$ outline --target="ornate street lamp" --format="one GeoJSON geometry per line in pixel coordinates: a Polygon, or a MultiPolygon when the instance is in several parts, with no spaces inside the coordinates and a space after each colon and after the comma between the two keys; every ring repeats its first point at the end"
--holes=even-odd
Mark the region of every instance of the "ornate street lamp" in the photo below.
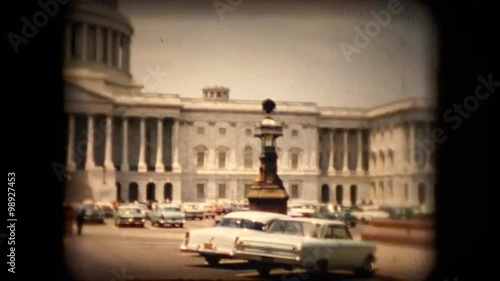
{"type": "Polygon", "coordinates": [[[273,212],[287,214],[287,202],[289,197],[284,187],[282,182],[277,173],[277,165],[276,138],[283,136],[283,127],[281,123],[270,116],[275,108],[275,104],[272,100],[268,99],[262,102],[263,109],[266,113],[266,117],[256,124],[254,136],[260,138],[262,146],[261,153],[259,158],[261,163],[258,176],[247,195],[250,210],[273,212]]]}

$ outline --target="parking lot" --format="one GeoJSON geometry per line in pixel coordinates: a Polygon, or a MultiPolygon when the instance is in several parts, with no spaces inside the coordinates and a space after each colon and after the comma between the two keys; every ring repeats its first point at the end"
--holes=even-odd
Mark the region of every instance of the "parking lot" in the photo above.
{"type": "MultiPolygon", "coordinates": [[[[105,224],[88,224],[84,225],[82,236],[70,235],[64,239],[66,255],[69,267],[78,280],[114,280],[181,279],[260,280],[255,270],[244,261],[236,260],[223,260],[220,266],[214,268],[208,267],[204,259],[196,255],[179,252],[179,247],[186,231],[212,226],[215,221],[211,219],[188,221],[184,228],[166,227],[154,227],[147,221],[145,228],[137,227],[116,227],[112,219],[106,219],[105,224]]],[[[387,277],[395,263],[401,262],[399,255],[409,255],[396,249],[379,253],[380,263],[387,268],[378,268],[377,276],[371,280],[395,280],[387,277]],[[385,260],[380,254],[387,256],[385,260]]],[[[403,265],[398,266],[400,271],[397,275],[405,274],[406,267],[415,278],[410,279],[419,281],[425,271],[425,262],[429,257],[424,253],[415,252],[410,254],[413,260],[409,266],[403,265]]],[[[276,269],[271,272],[271,280],[314,280],[302,271],[291,272],[276,269]]],[[[336,280],[355,280],[351,273],[333,272],[330,277],[336,280]]],[[[359,234],[366,226],[359,226],[352,229],[355,239],[360,239],[359,234]]]]}

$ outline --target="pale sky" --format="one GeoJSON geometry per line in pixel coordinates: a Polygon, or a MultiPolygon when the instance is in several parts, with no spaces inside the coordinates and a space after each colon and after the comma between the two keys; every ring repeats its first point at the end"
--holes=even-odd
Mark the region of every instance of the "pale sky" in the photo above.
{"type": "Polygon", "coordinates": [[[269,98],[279,101],[315,102],[322,106],[355,107],[370,107],[408,97],[430,97],[436,94],[437,32],[428,11],[411,0],[400,0],[400,14],[392,14],[388,25],[382,28],[359,53],[352,53],[350,63],[344,55],[340,46],[341,42],[355,47],[356,25],[364,31],[367,23],[376,20],[370,12],[388,11],[387,4],[392,1],[368,1],[363,5],[358,1],[285,1],[219,0],[220,3],[241,3],[219,17],[213,3],[218,1],[186,0],[182,1],[122,0],[119,8],[132,22],[134,29],[131,53],[131,71],[136,81],[146,85],[146,92],[179,94],[183,97],[202,97],[201,88],[214,85],[230,87],[230,99],[244,99],[261,100],[269,98]],[[147,74],[157,70],[161,76],[147,74]]]}

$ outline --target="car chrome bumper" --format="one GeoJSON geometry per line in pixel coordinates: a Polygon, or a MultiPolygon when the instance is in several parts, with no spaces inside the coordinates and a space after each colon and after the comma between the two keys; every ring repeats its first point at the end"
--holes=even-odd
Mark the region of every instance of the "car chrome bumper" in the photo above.
{"type": "Polygon", "coordinates": [[[252,261],[256,261],[269,263],[276,264],[283,264],[290,265],[299,266],[302,264],[301,263],[300,259],[296,259],[279,257],[275,257],[267,255],[259,255],[255,254],[243,253],[239,252],[241,253],[236,253],[234,254],[234,258],[252,261]]]}
{"type": "Polygon", "coordinates": [[[200,255],[209,256],[207,255],[213,256],[217,256],[223,258],[229,259],[234,257],[232,251],[231,253],[214,250],[206,250],[208,251],[201,250],[197,248],[196,249],[190,248],[184,244],[182,244],[180,248],[180,251],[186,253],[195,253],[200,255]]]}

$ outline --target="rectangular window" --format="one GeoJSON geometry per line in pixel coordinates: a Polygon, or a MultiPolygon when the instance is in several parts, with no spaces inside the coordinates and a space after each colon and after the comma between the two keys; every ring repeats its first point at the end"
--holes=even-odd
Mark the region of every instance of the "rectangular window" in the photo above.
{"type": "Polygon", "coordinates": [[[221,135],[225,135],[226,133],[226,128],[219,128],[219,134],[221,135]]]}
{"type": "Polygon", "coordinates": [[[204,200],[205,198],[205,191],[204,184],[197,184],[196,188],[197,194],[197,199],[200,200],[204,200]]]}
{"type": "Polygon", "coordinates": [[[298,137],[299,132],[297,131],[299,130],[292,130],[291,133],[292,137],[298,137]]]}
{"type": "Polygon", "coordinates": [[[291,158],[292,166],[291,164],[292,168],[293,169],[298,169],[299,156],[298,153],[293,153],[291,158]]]}
{"type": "Polygon", "coordinates": [[[197,129],[197,133],[203,135],[205,132],[204,127],[198,127],[197,129]]]}
{"type": "Polygon", "coordinates": [[[219,184],[218,189],[218,198],[223,199],[227,198],[226,197],[226,185],[224,184],[219,184]]]}
{"type": "Polygon", "coordinates": [[[298,184],[295,184],[291,185],[291,198],[297,199],[298,197],[299,199],[299,186],[298,184]]]}
{"type": "Polygon", "coordinates": [[[226,152],[219,152],[218,157],[219,155],[219,168],[223,169],[224,168],[226,167],[226,152]]]}
{"type": "Polygon", "coordinates": [[[198,152],[197,155],[197,167],[200,168],[204,167],[204,163],[205,153],[203,152],[198,152]]]}

